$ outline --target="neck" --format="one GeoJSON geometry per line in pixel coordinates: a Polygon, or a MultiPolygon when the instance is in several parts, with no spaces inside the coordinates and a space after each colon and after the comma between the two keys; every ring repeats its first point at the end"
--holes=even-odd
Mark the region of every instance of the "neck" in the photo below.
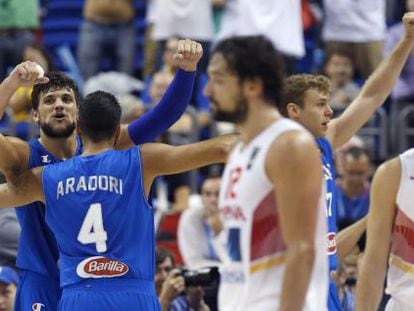
{"type": "Polygon", "coordinates": [[[76,153],[77,145],[76,134],[75,132],[68,137],[64,138],[55,138],[49,137],[42,132],[40,136],[39,141],[48,151],[56,157],[63,160],[73,157],[76,153]]]}
{"type": "Polygon", "coordinates": [[[343,191],[348,197],[353,198],[357,197],[362,194],[363,191],[365,187],[365,185],[363,185],[360,187],[352,187],[347,184],[348,183],[343,183],[342,185],[342,189],[343,191]]]}
{"type": "Polygon", "coordinates": [[[114,144],[113,140],[107,141],[95,142],[87,140],[85,140],[84,143],[82,156],[95,155],[114,148],[114,144]]]}
{"type": "Polygon", "coordinates": [[[246,121],[238,125],[241,134],[240,137],[244,144],[248,144],[252,140],[265,129],[277,120],[281,118],[281,116],[277,109],[274,106],[262,101],[259,101],[251,104],[250,107],[254,107],[254,109],[250,109],[247,117],[246,121]]]}

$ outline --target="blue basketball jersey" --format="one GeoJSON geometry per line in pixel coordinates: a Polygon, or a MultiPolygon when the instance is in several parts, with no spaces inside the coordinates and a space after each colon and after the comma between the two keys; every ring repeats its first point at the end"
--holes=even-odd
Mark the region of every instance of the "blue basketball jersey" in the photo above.
{"type": "Polygon", "coordinates": [[[324,178],[326,183],[326,212],[328,224],[327,243],[327,253],[329,257],[329,267],[330,271],[336,270],[337,264],[336,233],[337,229],[336,224],[336,215],[337,211],[335,173],[335,168],[333,158],[333,151],[329,141],[325,138],[317,138],[316,141],[320,149],[321,155],[321,159],[323,167],[324,178]]]}
{"type": "MultiPolygon", "coordinates": [[[[54,236],[46,224],[45,219],[45,206],[40,202],[35,202],[22,207],[16,208],[16,212],[21,228],[20,238],[18,247],[17,262],[18,268],[29,271],[35,272],[44,276],[52,278],[57,281],[59,276],[59,270],[57,265],[58,257],[58,251],[54,236]]],[[[30,148],[29,165],[29,169],[40,166],[45,166],[51,164],[63,162],[48,152],[44,146],[40,143],[38,139],[34,139],[28,142],[30,148]]],[[[79,138],[77,154],[81,154],[82,146],[79,138]]]]}
{"type": "Polygon", "coordinates": [[[42,178],[45,196],[46,208],[46,221],[53,232],[59,245],[60,261],[60,280],[63,287],[79,283],[87,279],[113,278],[122,279],[138,279],[153,282],[155,269],[155,245],[153,211],[146,198],[142,182],[142,170],[139,147],[135,147],[125,151],[106,151],[96,155],[86,156],[78,156],[58,164],[44,168],[42,178]]]}

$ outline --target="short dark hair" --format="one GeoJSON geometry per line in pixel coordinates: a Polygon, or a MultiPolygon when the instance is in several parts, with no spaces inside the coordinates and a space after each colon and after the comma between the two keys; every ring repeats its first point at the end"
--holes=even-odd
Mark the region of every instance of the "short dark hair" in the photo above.
{"type": "Polygon", "coordinates": [[[75,98],[76,105],[79,106],[80,104],[81,98],[79,90],[74,80],[65,74],[55,71],[50,71],[44,75],[49,78],[49,82],[44,84],[38,84],[34,85],[31,97],[32,106],[34,110],[38,110],[40,98],[41,93],[46,93],[51,90],[55,90],[64,89],[73,90],[75,98]]]}
{"type": "Polygon", "coordinates": [[[351,156],[353,159],[357,160],[363,156],[365,155],[368,159],[370,159],[370,155],[367,149],[366,149],[362,147],[354,146],[344,151],[344,158],[346,159],[347,156],[351,156]]]}
{"type": "Polygon", "coordinates": [[[83,134],[94,142],[99,142],[113,137],[120,123],[121,113],[121,107],[114,95],[103,91],[96,91],[86,96],[86,97],[79,107],[79,126],[83,134]]]}
{"type": "Polygon", "coordinates": [[[281,100],[284,74],[284,64],[280,55],[269,40],[263,36],[239,36],[226,39],[218,43],[211,54],[221,54],[224,58],[230,71],[235,73],[241,82],[250,79],[260,78],[263,84],[263,95],[264,99],[276,104],[281,100]]]}
{"type": "Polygon", "coordinates": [[[156,248],[155,253],[156,267],[157,267],[161,264],[168,258],[170,258],[174,267],[175,263],[175,262],[173,254],[169,251],[163,248],[157,247],[156,248]]]}

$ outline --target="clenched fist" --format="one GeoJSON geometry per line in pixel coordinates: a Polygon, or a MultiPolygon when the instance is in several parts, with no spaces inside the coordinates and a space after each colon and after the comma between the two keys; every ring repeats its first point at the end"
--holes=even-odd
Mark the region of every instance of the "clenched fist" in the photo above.
{"type": "Polygon", "coordinates": [[[203,54],[203,50],[201,44],[191,40],[187,39],[185,40],[179,40],[177,50],[173,57],[177,64],[180,69],[187,71],[196,71],[197,65],[203,54]]]}

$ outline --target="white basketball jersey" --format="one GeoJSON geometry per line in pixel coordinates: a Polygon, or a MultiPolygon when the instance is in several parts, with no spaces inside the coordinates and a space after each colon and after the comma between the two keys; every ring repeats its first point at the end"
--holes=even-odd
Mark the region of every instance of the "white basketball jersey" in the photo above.
{"type": "MultiPolygon", "coordinates": [[[[257,310],[277,310],[280,303],[281,287],[285,264],[285,246],[281,233],[278,211],[275,200],[275,191],[265,172],[265,159],[269,148],[274,140],[280,135],[288,131],[297,130],[305,131],[299,124],[287,119],[279,119],[256,137],[247,146],[240,143],[236,146],[231,154],[223,175],[219,201],[219,206],[224,224],[224,235],[226,239],[226,256],[222,259],[221,280],[219,292],[219,307],[220,311],[257,310]]],[[[307,295],[305,310],[325,310],[327,303],[328,267],[325,251],[326,220],[324,209],[324,200],[321,200],[319,212],[315,243],[316,247],[316,256],[310,284],[307,295]]]]}
{"type": "Polygon", "coordinates": [[[393,229],[391,241],[387,286],[386,292],[396,299],[413,308],[414,308],[414,215],[414,204],[413,200],[414,186],[414,149],[411,149],[400,155],[401,167],[401,179],[396,201],[397,209],[393,229]]]}

